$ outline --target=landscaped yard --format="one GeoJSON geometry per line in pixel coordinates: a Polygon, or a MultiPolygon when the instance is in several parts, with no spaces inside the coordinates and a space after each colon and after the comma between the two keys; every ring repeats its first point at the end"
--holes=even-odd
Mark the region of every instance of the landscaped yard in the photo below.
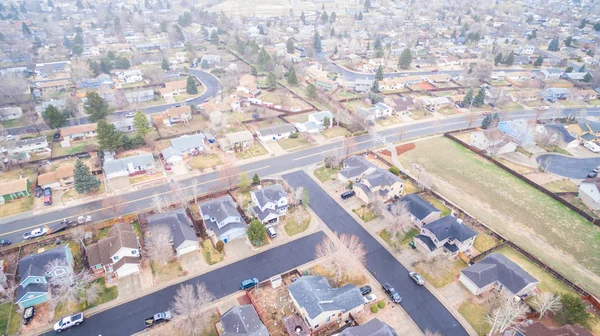
{"type": "Polygon", "coordinates": [[[382,230],[379,235],[386,243],[392,247],[397,248],[406,248],[408,243],[413,240],[414,236],[415,236],[421,232],[415,228],[410,228],[408,231],[393,238],[390,232],[386,230],[382,230]],[[400,236],[402,237],[400,240],[400,236]]]}
{"type": "Polygon", "coordinates": [[[544,184],[543,187],[554,193],[567,192],[578,192],[578,188],[577,185],[570,180],[568,179],[564,179],[562,180],[558,180],[548,183],[544,184]]]}
{"type": "Polygon", "coordinates": [[[60,303],[56,306],[54,314],[55,317],[60,317],[84,311],[84,310],[92,308],[115,299],[118,297],[118,290],[117,286],[107,287],[105,281],[105,277],[101,277],[96,279],[91,283],[97,283],[100,287],[100,291],[98,299],[95,301],[90,303],[82,302],[78,304],[66,305],[60,303]]]}
{"type": "Polygon", "coordinates": [[[11,216],[16,214],[32,210],[34,202],[34,196],[27,196],[29,197],[24,197],[16,200],[8,201],[4,204],[0,206],[0,218],[5,217],[11,216]]]}
{"type": "Polygon", "coordinates": [[[285,221],[284,228],[288,236],[292,236],[303,232],[307,229],[310,223],[311,217],[309,213],[302,207],[298,206],[299,207],[294,208],[292,212],[287,215],[285,221]]]}
{"type": "Polygon", "coordinates": [[[337,174],[338,170],[336,169],[328,168],[324,166],[319,168],[314,171],[314,175],[323,183],[333,180],[337,177],[337,174]]]}
{"type": "Polygon", "coordinates": [[[479,232],[475,239],[473,247],[480,252],[483,252],[488,250],[494,247],[499,244],[499,241],[496,239],[491,235],[487,233],[479,232]]]}
{"type": "Polygon", "coordinates": [[[223,253],[216,250],[212,243],[209,239],[204,239],[200,244],[202,249],[202,253],[205,260],[208,265],[212,265],[217,263],[223,260],[224,259],[224,255],[223,253]]]}
{"type": "Polygon", "coordinates": [[[174,279],[181,275],[183,271],[180,261],[170,261],[164,265],[158,264],[150,261],[150,265],[153,277],[156,283],[160,282],[167,281],[174,279]]]}
{"type": "Polygon", "coordinates": [[[331,127],[321,132],[321,135],[328,139],[341,136],[349,136],[350,132],[344,128],[340,127],[331,127]]]}
{"type": "Polygon", "coordinates": [[[0,305],[0,334],[5,335],[13,335],[17,333],[19,329],[20,325],[20,314],[17,312],[18,306],[10,303],[7,303],[0,305]]]}
{"type": "Polygon", "coordinates": [[[534,255],[567,277],[595,294],[600,294],[600,254],[597,249],[600,244],[600,228],[588,222],[571,210],[500,168],[476,155],[467,149],[445,138],[437,138],[416,143],[416,148],[400,156],[401,163],[416,175],[410,163],[417,163],[428,172],[438,177],[434,181],[436,190],[463,209],[513,242],[534,255]]]}
{"type": "Polygon", "coordinates": [[[71,142],[71,147],[61,147],[60,143],[54,143],[53,147],[52,156],[55,157],[63,156],[67,155],[71,155],[97,149],[97,142],[94,138],[89,140],[81,141],[77,141],[71,142]]]}
{"type": "Polygon", "coordinates": [[[365,206],[363,209],[363,207],[351,210],[355,213],[365,222],[368,222],[378,217],[376,216],[365,206]]]}
{"type": "Polygon", "coordinates": [[[451,283],[457,279],[460,273],[460,271],[468,266],[465,262],[459,259],[449,263],[447,261],[443,261],[445,267],[441,269],[438,268],[435,273],[428,271],[427,267],[420,263],[415,265],[415,269],[432,285],[437,288],[441,288],[451,283]]]}
{"type": "Polygon", "coordinates": [[[451,214],[451,209],[449,208],[445,205],[437,198],[429,194],[422,194],[421,197],[430,203],[436,208],[441,211],[441,217],[451,214]]]}
{"type": "Polygon", "coordinates": [[[219,157],[215,154],[211,154],[207,155],[203,155],[195,156],[186,163],[193,169],[199,170],[211,168],[223,164],[219,157]]]}
{"type": "Polygon", "coordinates": [[[267,154],[267,152],[265,148],[260,144],[259,143],[255,143],[255,145],[246,150],[242,152],[236,153],[236,157],[241,159],[245,159],[259,156],[267,154]]]}
{"type": "Polygon", "coordinates": [[[299,137],[297,138],[286,138],[278,140],[277,141],[278,144],[285,150],[287,150],[299,147],[305,146],[310,144],[307,140],[302,138],[303,137],[299,137]]]}
{"type": "Polygon", "coordinates": [[[486,309],[480,305],[474,304],[468,301],[462,303],[458,309],[459,313],[464,317],[478,334],[479,336],[483,336],[487,334],[491,329],[490,324],[486,321],[486,317],[488,313],[486,309]]]}

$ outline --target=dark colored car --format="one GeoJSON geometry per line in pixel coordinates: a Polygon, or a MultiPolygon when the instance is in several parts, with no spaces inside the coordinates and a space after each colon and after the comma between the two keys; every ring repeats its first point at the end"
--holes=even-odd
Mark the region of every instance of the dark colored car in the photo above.
{"type": "Polygon", "coordinates": [[[44,196],[52,196],[52,192],[50,188],[46,188],[42,191],[44,191],[44,196]]]}
{"type": "Polygon", "coordinates": [[[28,325],[35,315],[35,309],[33,306],[25,309],[23,313],[23,323],[24,325],[28,325]]]}
{"type": "Polygon", "coordinates": [[[60,140],[60,132],[56,132],[53,136],[53,140],[56,141],[60,140]]]}
{"type": "Polygon", "coordinates": [[[254,287],[254,286],[258,285],[259,282],[257,278],[253,278],[249,279],[242,281],[240,288],[243,290],[254,287]]]}
{"type": "Polygon", "coordinates": [[[37,186],[35,189],[35,197],[41,197],[43,193],[43,189],[41,187],[37,186]]]}
{"type": "Polygon", "coordinates": [[[355,191],[351,190],[349,191],[347,191],[341,194],[341,198],[344,200],[354,196],[355,195],[355,191]]]}
{"type": "Polygon", "coordinates": [[[362,295],[366,295],[370,293],[371,293],[372,289],[371,287],[367,285],[368,286],[364,286],[360,288],[361,293],[362,295]]]}
{"type": "Polygon", "coordinates": [[[598,176],[598,173],[594,172],[590,172],[587,176],[589,178],[594,178],[598,176]]]}
{"type": "Polygon", "coordinates": [[[1,240],[0,241],[0,247],[3,247],[11,245],[13,243],[9,240],[3,239],[1,240]]]}
{"type": "Polygon", "coordinates": [[[400,303],[402,300],[401,296],[396,291],[389,283],[385,283],[384,285],[383,283],[383,288],[386,293],[394,303],[400,303]]]}

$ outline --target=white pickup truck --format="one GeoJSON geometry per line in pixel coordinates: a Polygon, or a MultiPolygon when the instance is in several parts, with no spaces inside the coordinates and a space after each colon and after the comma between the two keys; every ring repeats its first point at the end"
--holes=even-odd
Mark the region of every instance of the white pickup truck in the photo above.
{"type": "Polygon", "coordinates": [[[64,317],[54,325],[54,331],[55,331],[60,333],[61,331],[80,324],[84,321],[84,317],[83,313],[78,313],[73,315],[64,317]]]}

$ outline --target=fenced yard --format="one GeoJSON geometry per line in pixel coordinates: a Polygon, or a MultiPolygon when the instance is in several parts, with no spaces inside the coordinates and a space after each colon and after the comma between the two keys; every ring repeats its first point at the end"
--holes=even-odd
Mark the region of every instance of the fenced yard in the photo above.
{"type": "Polygon", "coordinates": [[[597,251],[600,241],[600,228],[591,224],[568,208],[525,183],[488,161],[481,158],[467,149],[445,138],[439,138],[417,143],[416,148],[400,156],[401,163],[416,175],[411,163],[417,163],[428,172],[436,176],[434,184],[438,192],[486,224],[576,283],[596,294],[600,293],[600,255],[597,251]]]}

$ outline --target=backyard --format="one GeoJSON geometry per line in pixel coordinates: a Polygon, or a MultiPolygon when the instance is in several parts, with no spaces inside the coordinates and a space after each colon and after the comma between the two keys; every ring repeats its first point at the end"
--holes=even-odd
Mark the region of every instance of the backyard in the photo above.
{"type": "Polygon", "coordinates": [[[417,163],[427,171],[437,177],[433,182],[435,189],[454,203],[535,256],[575,282],[596,294],[600,293],[600,254],[596,252],[600,242],[600,228],[593,225],[569,209],[486,160],[481,158],[463,147],[445,138],[438,138],[430,140],[418,142],[415,149],[400,156],[401,161],[414,175],[416,172],[410,163],[417,163]]]}
{"type": "Polygon", "coordinates": [[[12,335],[17,333],[19,329],[20,325],[20,314],[17,312],[18,306],[10,303],[0,304],[0,334],[5,335],[12,335]]]}
{"type": "Polygon", "coordinates": [[[92,151],[96,149],[97,145],[97,142],[94,138],[89,140],[71,142],[71,147],[61,147],[61,143],[54,143],[52,153],[52,157],[57,157],[76,154],[79,153],[92,151]]]}

